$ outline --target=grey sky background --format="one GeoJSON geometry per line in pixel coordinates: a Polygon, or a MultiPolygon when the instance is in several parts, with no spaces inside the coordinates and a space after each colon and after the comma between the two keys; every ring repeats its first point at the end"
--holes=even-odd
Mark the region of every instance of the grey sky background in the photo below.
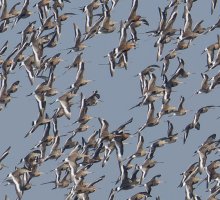
{"type": "MultiPolygon", "coordinates": [[[[83,58],[85,62],[85,77],[94,81],[79,89],[87,98],[95,89],[100,93],[102,102],[95,106],[89,108],[88,112],[91,116],[105,118],[109,123],[111,132],[133,116],[133,122],[126,127],[132,133],[136,132],[145,122],[147,118],[147,106],[131,110],[127,110],[139,101],[140,94],[139,78],[134,76],[147,66],[153,64],[159,64],[162,68],[162,62],[156,62],[156,50],[153,46],[157,39],[144,33],[157,28],[159,21],[158,5],[163,9],[169,2],[164,0],[139,0],[138,14],[146,18],[150,25],[141,27],[137,29],[139,41],[137,43],[137,48],[128,52],[128,70],[116,68],[114,77],[110,77],[109,67],[101,64],[108,64],[108,59],[103,57],[117,46],[119,41],[119,26],[120,20],[126,20],[129,14],[132,1],[120,0],[112,13],[112,19],[118,23],[116,31],[110,34],[100,34],[85,42],[89,47],[84,50],[83,58]]],[[[178,52],[178,56],[185,60],[185,69],[193,73],[178,86],[174,88],[171,98],[171,105],[177,106],[181,95],[185,97],[185,107],[192,111],[181,117],[171,116],[173,117],[163,116],[158,126],[147,128],[142,131],[145,141],[145,147],[149,146],[153,140],[166,136],[167,128],[166,120],[169,119],[174,124],[174,131],[179,133],[178,142],[156,149],[155,160],[165,163],[158,164],[149,171],[144,183],[160,173],[163,183],[153,188],[150,199],[154,199],[158,196],[163,200],[185,199],[184,188],[177,188],[181,179],[180,173],[186,170],[189,165],[198,160],[198,155],[192,157],[199,145],[210,135],[214,133],[219,137],[220,121],[216,119],[220,114],[220,109],[211,110],[200,117],[201,130],[191,130],[187,141],[183,146],[183,135],[182,131],[188,123],[192,121],[194,115],[200,107],[208,105],[220,105],[219,98],[219,87],[207,94],[193,95],[200,87],[202,79],[200,74],[206,70],[206,54],[200,54],[209,44],[216,42],[219,28],[206,35],[202,35],[195,39],[189,48],[178,52]]],[[[30,152],[32,147],[41,139],[43,132],[43,127],[39,127],[30,137],[24,138],[25,134],[30,130],[32,121],[37,119],[38,113],[37,103],[34,96],[26,97],[42,80],[36,79],[34,85],[31,86],[24,68],[16,68],[14,74],[9,75],[9,85],[17,80],[21,81],[21,86],[5,109],[0,112],[1,136],[0,154],[9,146],[12,147],[8,156],[3,162],[9,167],[0,171],[0,182],[14,169],[18,162],[30,152]]],[[[73,22],[79,26],[82,33],[84,33],[85,15],[78,8],[87,5],[90,1],[83,1],[75,0],[70,3],[65,3],[64,10],[59,13],[73,12],[78,15],[69,17],[67,21],[63,22],[60,43],[55,49],[45,49],[44,54],[50,57],[61,51],[61,57],[65,60],[56,67],[55,74],[57,78],[54,85],[61,92],[56,96],[47,98],[46,112],[51,116],[60,103],[49,104],[60,96],[75,80],[76,70],[72,69],[63,75],[66,66],[70,64],[77,54],[73,52],[67,55],[66,48],[74,46],[74,39],[73,22]]],[[[22,199],[26,200],[33,199],[52,199],[57,200],[64,199],[64,195],[70,190],[64,189],[51,190],[54,184],[39,185],[47,181],[55,180],[55,173],[50,171],[60,164],[68,154],[69,150],[56,161],[50,160],[42,164],[39,168],[44,174],[32,180],[33,187],[25,192],[22,199]]],[[[102,175],[106,175],[103,181],[96,185],[97,191],[90,195],[90,199],[107,199],[111,189],[115,187],[114,183],[119,175],[118,164],[116,160],[115,152],[113,152],[107,165],[102,168],[100,163],[95,164],[89,169],[92,173],[85,178],[90,183],[102,175]]],[[[40,26],[37,9],[32,7],[38,1],[31,1],[30,7],[35,13],[29,18],[19,21],[15,27],[0,35],[0,45],[9,39],[9,47],[3,58],[7,56],[20,41],[21,36],[16,33],[24,29],[29,22],[37,20],[36,28],[40,26]]],[[[194,3],[191,12],[194,25],[203,19],[203,26],[208,27],[216,23],[219,18],[219,3],[216,8],[213,15],[210,14],[211,6],[211,1],[200,1],[194,3]]],[[[62,134],[75,129],[78,125],[69,125],[78,118],[80,97],[78,96],[72,101],[79,104],[72,105],[72,116],[69,122],[65,117],[58,120],[58,128],[62,134]]],[[[0,184],[0,199],[3,199],[6,193],[10,199],[16,199],[15,186],[0,184]]],[[[88,138],[94,131],[99,129],[100,125],[96,117],[88,123],[91,127],[87,132],[77,134],[76,139],[81,142],[81,136],[88,138]]],[[[138,137],[131,137],[126,141],[124,158],[135,152],[138,137]]],[[[144,191],[144,187],[137,187],[127,191],[122,191],[116,194],[116,200],[123,200],[140,191],[144,191]]],[[[178,15],[174,27],[183,29],[184,23],[182,17],[184,2],[178,6],[178,15]]],[[[208,195],[204,183],[194,190],[202,199],[206,199],[208,195]]],[[[167,74],[169,78],[176,69],[179,63],[176,58],[171,61],[167,74]]],[[[170,50],[175,48],[175,40],[165,46],[162,57],[166,55],[170,50]]],[[[162,79],[160,75],[160,70],[156,70],[158,86],[162,84],[162,79]]],[[[219,158],[219,155],[211,154],[208,158],[207,164],[212,160],[219,158]]],[[[160,100],[155,103],[155,111],[160,112],[161,102],[160,100]]],[[[207,73],[211,77],[218,72],[219,67],[207,73]]],[[[144,158],[137,158],[132,162],[140,164],[144,161],[144,158]]],[[[61,137],[61,147],[62,145],[67,137],[61,137]]],[[[8,1],[9,8],[16,2],[8,1]]],[[[32,51],[28,50],[24,55],[30,55],[32,51]]],[[[102,12],[100,7],[95,13],[102,12]]]]}

